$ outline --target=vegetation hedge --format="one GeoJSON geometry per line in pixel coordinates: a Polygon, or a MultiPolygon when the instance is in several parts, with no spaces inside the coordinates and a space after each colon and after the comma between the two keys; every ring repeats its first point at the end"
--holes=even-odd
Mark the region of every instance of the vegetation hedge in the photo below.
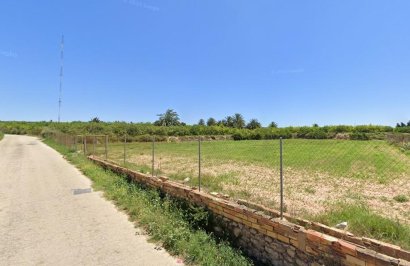
{"type": "Polygon", "coordinates": [[[377,139],[384,139],[385,133],[400,132],[398,133],[410,132],[410,127],[403,127],[395,128],[388,126],[369,125],[351,126],[346,125],[326,126],[321,127],[313,126],[273,128],[241,129],[217,125],[213,126],[193,125],[169,126],[157,126],[150,123],[103,122],[82,122],[78,121],[57,123],[44,121],[38,122],[4,121],[0,121],[0,131],[11,134],[19,134],[40,135],[49,134],[57,131],[70,134],[97,134],[113,136],[121,136],[126,134],[130,140],[139,141],[150,141],[152,135],[160,136],[164,139],[169,136],[189,136],[206,135],[210,136],[225,135],[230,135],[236,140],[249,140],[287,138],[321,139],[344,138],[348,138],[356,140],[377,139]]]}

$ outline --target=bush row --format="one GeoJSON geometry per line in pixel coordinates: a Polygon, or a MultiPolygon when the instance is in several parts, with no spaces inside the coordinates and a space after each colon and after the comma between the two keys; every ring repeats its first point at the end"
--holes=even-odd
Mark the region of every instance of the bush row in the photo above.
{"type": "Polygon", "coordinates": [[[339,138],[360,140],[384,138],[385,133],[394,132],[410,132],[410,127],[405,127],[395,128],[387,126],[367,125],[356,126],[338,125],[337,126],[309,127],[260,128],[252,130],[250,129],[239,129],[222,126],[201,126],[197,125],[175,126],[156,126],[150,123],[103,122],[65,122],[61,123],[51,122],[24,122],[12,121],[10,122],[0,121],[0,131],[11,134],[22,134],[39,135],[46,130],[48,132],[57,131],[70,134],[97,134],[115,136],[121,136],[126,135],[133,139],[143,141],[150,141],[152,135],[165,137],[170,136],[192,136],[205,135],[209,136],[226,135],[231,135],[235,140],[256,139],[276,139],[281,137],[286,138],[324,139],[339,138]]]}

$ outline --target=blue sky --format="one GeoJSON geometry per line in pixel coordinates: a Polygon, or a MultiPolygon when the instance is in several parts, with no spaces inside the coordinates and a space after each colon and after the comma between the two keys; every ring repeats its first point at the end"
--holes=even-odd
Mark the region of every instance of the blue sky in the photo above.
{"type": "Polygon", "coordinates": [[[390,124],[410,120],[410,1],[404,0],[301,1],[269,0],[258,1],[226,0],[197,1],[193,0],[126,0],[52,1],[2,0],[0,4],[0,120],[57,120],[58,108],[58,94],[61,33],[65,34],[65,49],[62,121],[88,120],[96,116],[105,121],[154,121],[157,114],[173,107],[185,122],[194,123],[201,118],[215,117],[219,119],[236,112],[242,113],[247,119],[257,118],[265,124],[275,120],[280,126],[321,124],[390,124]]]}

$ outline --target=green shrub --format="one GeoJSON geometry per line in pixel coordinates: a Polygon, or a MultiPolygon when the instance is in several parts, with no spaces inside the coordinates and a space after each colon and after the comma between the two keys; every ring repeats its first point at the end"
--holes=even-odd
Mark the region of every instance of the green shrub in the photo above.
{"type": "Polygon", "coordinates": [[[138,136],[134,138],[135,141],[142,142],[152,142],[153,140],[153,136],[145,134],[144,135],[138,136]]]}
{"type": "Polygon", "coordinates": [[[353,140],[369,140],[369,138],[367,134],[362,132],[354,132],[350,134],[350,139],[353,140]]]}
{"type": "Polygon", "coordinates": [[[393,199],[398,202],[401,203],[408,202],[409,200],[409,198],[407,196],[403,195],[398,195],[393,198],[393,199]]]}
{"type": "Polygon", "coordinates": [[[405,126],[407,127],[401,127],[395,128],[395,129],[394,131],[398,133],[410,133],[410,126],[405,126]]]}
{"type": "Polygon", "coordinates": [[[327,139],[328,137],[327,133],[322,130],[318,129],[313,129],[313,130],[308,133],[307,132],[306,138],[311,139],[327,139]]]}
{"type": "Polygon", "coordinates": [[[254,132],[256,133],[251,133],[249,137],[249,139],[254,140],[259,140],[263,139],[262,134],[258,132],[254,132]]]}
{"type": "MultiPolygon", "coordinates": [[[[112,137],[127,134],[130,139],[137,137],[141,137],[143,141],[148,141],[147,136],[153,135],[166,137],[167,136],[190,136],[205,135],[209,136],[216,135],[235,135],[237,140],[258,139],[276,139],[280,137],[289,138],[293,137],[297,138],[320,139],[332,138],[339,133],[353,134],[353,139],[362,139],[363,134],[372,139],[379,139],[383,138],[383,133],[389,132],[393,132],[393,127],[368,125],[356,126],[339,125],[335,126],[311,127],[306,126],[302,127],[297,127],[275,128],[270,127],[253,129],[253,130],[228,127],[221,125],[206,126],[192,125],[166,126],[156,126],[150,123],[129,123],[117,121],[115,122],[82,122],[78,121],[57,123],[52,121],[29,122],[13,121],[0,121],[0,131],[12,134],[21,134],[40,135],[45,128],[69,134],[89,134],[108,135],[112,137]]],[[[399,127],[394,130],[396,132],[410,132],[410,127],[399,127]]]]}
{"type": "Polygon", "coordinates": [[[54,134],[58,133],[58,131],[54,129],[52,129],[48,127],[44,127],[41,132],[40,135],[41,137],[46,138],[51,138],[54,134]]]}
{"type": "Polygon", "coordinates": [[[244,134],[239,132],[238,132],[234,134],[233,133],[232,138],[237,141],[240,140],[245,140],[249,138],[244,134]]]}

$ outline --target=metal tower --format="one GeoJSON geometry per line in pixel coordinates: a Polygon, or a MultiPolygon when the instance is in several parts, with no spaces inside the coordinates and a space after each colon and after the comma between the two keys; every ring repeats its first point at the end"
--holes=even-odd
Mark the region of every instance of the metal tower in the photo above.
{"type": "Polygon", "coordinates": [[[59,92],[59,102],[58,100],[59,105],[58,118],[58,122],[60,122],[61,117],[61,113],[62,95],[62,91],[63,73],[64,53],[64,35],[62,35],[61,42],[61,49],[60,58],[61,62],[60,71],[60,75],[59,92]]]}

